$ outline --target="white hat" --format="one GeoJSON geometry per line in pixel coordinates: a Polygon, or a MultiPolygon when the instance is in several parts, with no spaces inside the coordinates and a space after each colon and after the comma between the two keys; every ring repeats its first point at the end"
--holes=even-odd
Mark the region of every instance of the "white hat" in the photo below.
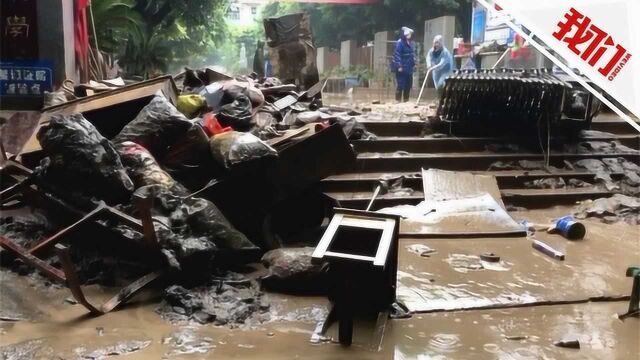
{"type": "Polygon", "coordinates": [[[414,31],[413,29],[406,27],[402,27],[401,29],[403,33],[404,36],[407,36],[413,33],[414,31]]]}

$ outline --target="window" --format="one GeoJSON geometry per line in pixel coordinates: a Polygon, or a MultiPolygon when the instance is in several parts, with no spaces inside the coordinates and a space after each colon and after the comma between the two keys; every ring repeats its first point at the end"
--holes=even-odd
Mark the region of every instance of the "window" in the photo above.
{"type": "Polygon", "coordinates": [[[228,12],[228,18],[231,20],[239,20],[240,18],[240,10],[238,6],[236,5],[231,5],[228,12]]]}
{"type": "Polygon", "coordinates": [[[257,7],[253,6],[251,8],[251,13],[252,15],[256,15],[257,13],[257,7]]]}

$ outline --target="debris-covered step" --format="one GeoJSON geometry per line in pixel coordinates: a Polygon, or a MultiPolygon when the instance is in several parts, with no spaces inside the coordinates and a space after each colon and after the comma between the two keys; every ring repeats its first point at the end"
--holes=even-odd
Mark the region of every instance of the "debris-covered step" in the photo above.
{"type": "Polygon", "coordinates": [[[606,132],[617,134],[637,134],[638,132],[628,123],[621,119],[615,120],[604,120],[594,119],[591,125],[591,130],[601,131],[606,132]]]}
{"type": "Polygon", "coordinates": [[[365,121],[360,122],[365,126],[367,130],[379,136],[399,136],[412,137],[421,136],[423,131],[425,128],[425,121],[365,121]]]}
{"type": "MultiPolygon", "coordinates": [[[[595,182],[596,173],[585,171],[566,171],[562,170],[551,173],[543,171],[477,171],[472,173],[477,174],[495,176],[499,187],[503,189],[523,189],[544,186],[566,187],[571,188],[592,186],[595,182]]],[[[322,180],[322,189],[326,192],[348,192],[369,191],[374,188],[382,181],[392,182],[401,179],[402,187],[410,188],[414,190],[422,190],[423,186],[420,172],[396,172],[390,173],[378,172],[376,173],[352,173],[332,176],[322,180]]],[[[625,175],[620,172],[608,173],[613,180],[619,180],[625,175]]]]}
{"type": "MultiPolygon", "coordinates": [[[[445,170],[478,171],[491,170],[492,165],[498,162],[507,162],[524,160],[535,161],[543,161],[545,156],[541,154],[511,153],[507,154],[491,153],[456,153],[414,154],[406,152],[396,152],[394,153],[363,153],[358,155],[356,166],[357,171],[366,172],[392,172],[415,171],[422,168],[435,168],[445,170]]],[[[564,167],[564,161],[575,161],[584,159],[623,158],[637,164],[640,163],[640,156],[636,153],[551,153],[549,156],[550,166],[564,167]]]]}
{"type": "MultiPolygon", "coordinates": [[[[572,204],[578,201],[613,196],[612,192],[593,187],[588,188],[570,189],[501,189],[501,195],[505,203],[510,205],[531,208],[546,208],[550,206],[565,204],[572,204]]],[[[424,200],[424,194],[420,191],[415,191],[410,194],[402,194],[390,193],[383,195],[379,195],[376,199],[372,207],[373,210],[401,205],[415,205],[424,200]]],[[[341,207],[357,209],[365,209],[372,198],[373,191],[363,191],[361,192],[328,192],[326,194],[339,202],[341,207]]]]}
{"type": "MultiPolygon", "coordinates": [[[[367,130],[379,136],[421,136],[425,128],[426,121],[408,120],[410,121],[361,121],[367,130]]],[[[591,130],[599,131],[622,135],[622,134],[637,135],[637,131],[629,124],[622,119],[616,120],[604,120],[594,119],[591,125],[591,130]]]]}
{"type": "MultiPolygon", "coordinates": [[[[499,144],[519,143],[518,139],[508,138],[484,137],[447,137],[443,138],[421,137],[400,137],[390,136],[388,137],[380,137],[375,140],[355,140],[351,142],[357,152],[385,152],[404,151],[418,153],[449,152],[482,151],[494,147],[499,144]]],[[[587,141],[608,142],[617,141],[622,145],[635,150],[640,150],[640,135],[616,135],[612,134],[609,136],[601,136],[585,137],[578,141],[587,141]]],[[[539,146],[538,140],[529,138],[524,142],[528,142],[533,146],[539,146]]],[[[566,139],[559,138],[551,141],[565,143],[566,139]]]]}

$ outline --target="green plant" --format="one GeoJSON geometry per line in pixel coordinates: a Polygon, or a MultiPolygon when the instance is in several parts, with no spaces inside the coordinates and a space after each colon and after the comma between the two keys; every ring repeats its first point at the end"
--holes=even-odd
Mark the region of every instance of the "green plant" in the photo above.
{"type": "Polygon", "coordinates": [[[108,53],[116,53],[120,52],[122,45],[122,40],[127,38],[129,34],[139,32],[145,26],[145,22],[140,14],[134,10],[135,1],[131,0],[92,0],[91,5],[91,10],[93,14],[93,27],[96,31],[96,36],[90,31],[91,38],[90,45],[95,46],[95,41],[97,36],[99,49],[108,53]]]}
{"type": "Polygon", "coordinates": [[[166,72],[168,64],[171,59],[167,57],[171,54],[171,50],[167,41],[159,34],[154,34],[150,36],[144,32],[140,32],[130,36],[127,42],[125,50],[119,61],[120,65],[123,66],[125,73],[139,75],[145,78],[151,78],[166,72]]]}
{"type": "MultiPolygon", "coordinates": [[[[148,77],[161,72],[178,69],[192,61],[202,61],[210,49],[225,42],[227,28],[225,18],[229,0],[92,0],[92,6],[99,49],[117,56],[119,64],[127,74],[148,77]]],[[[92,41],[93,47],[96,41],[92,41]]]]}
{"type": "Polygon", "coordinates": [[[469,33],[471,17],[471,0],[382,0],[373,4],[367,5],[295,3],[282,3],[276,2],[268,4],[262,13],[265,17],[283,15],[289,13],[303,11],[310,15],[315,45],[321,47],[339,48],[342,40],[355,40],[361,43],[371,40],[376,32],[398,30],[403,26],[408,26],[414,29],[422,29],[425,20],[445,15],[455,15],[460,24],[463,33],[469,33]]]}

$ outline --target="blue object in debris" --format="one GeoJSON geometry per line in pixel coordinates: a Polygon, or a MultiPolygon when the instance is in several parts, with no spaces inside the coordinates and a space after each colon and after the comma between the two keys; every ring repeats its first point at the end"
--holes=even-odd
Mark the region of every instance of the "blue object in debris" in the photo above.
{"type": "Polygon", "coordinates": [[[556,222],[555,227],[556,231],[568,239],[573,240],[578,240],[583,239],[586,233],[586,229],[584,225],[576,220],[573,216],[569,215],[558,219],[556,222]]]}
{"type": "Polygon", "coordinates": [[[359,77],[355,76],[349,76],[345,77],[345,88],[347,89],[360,86],[360,81],[359,77]]]}

